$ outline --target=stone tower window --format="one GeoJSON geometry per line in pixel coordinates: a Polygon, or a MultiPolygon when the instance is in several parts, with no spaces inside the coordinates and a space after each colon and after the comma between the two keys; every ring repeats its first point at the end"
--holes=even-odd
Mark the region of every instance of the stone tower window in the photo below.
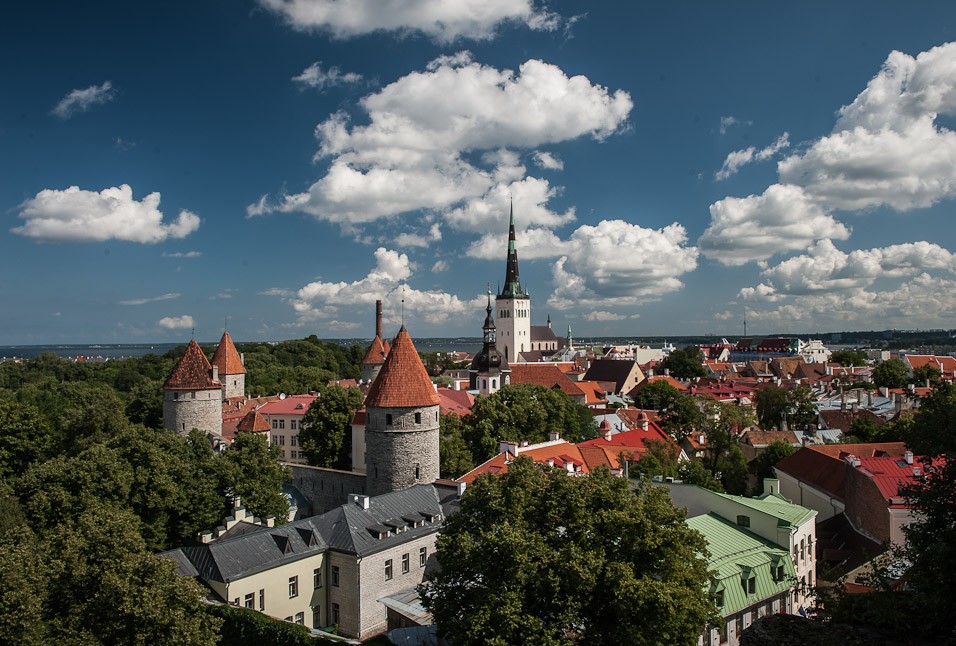
{"type": "Polygon", "coordinates": [[[391,426],[393,423],[393,418],[392,414],[386,414],[385,418],[387,426],[391,426]]]}
{"type": "Polygon", "coordinates": [[[416,463],[415,468],[415,479],[418,480],[420,479],[420,465],[416,463]]]}
{"type": "Polygon", "coordinates": [[[415,415],[415,423],[417,424],[421,424],[421,414],[420,412],[416,412],[415,415]]]}

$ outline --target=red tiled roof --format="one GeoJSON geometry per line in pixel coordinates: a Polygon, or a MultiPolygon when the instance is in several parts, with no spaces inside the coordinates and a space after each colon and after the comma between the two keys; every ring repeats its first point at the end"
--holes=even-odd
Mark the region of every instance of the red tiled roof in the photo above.
{"type": "Polygon", "coordinates": [[[587,398],[585,392],[579,387],[577,383],[571,380],[557,367],[551,364],[511,364],[511,384],[532,384],[550,388],[558,388],[571,397],[587,398]]]}
{"type": "Polygon", "coordinates": [[[362,365],[379,365],[385,362],[387,351],[380,337],[376,335],[376,336],[372,341],[362,361],[362,365]]]}
{"type": "Polygon", "coordinates": [[[440,411],[444,414],[453,413],[461,417],[469,414],[474,403],[474,396],[465,390],[455,390],[447,388],[439,388],[437,391],[440,401],[440,411]]]}
{"type": "Polygon", "coordinates": [[[310,394],[289,395],[283,399],[278,399],[269,402],[262,406],[259,410],[262,414],[271,415],[304,415],[317,396],[310,394]]]}
{"type": "MultiPolygon", "coordinates": [[[[548,442],[543,446],[522,447],[518,449],[519,455],[528,457],[537,463],[546,464],[550,461],[554,461],[554,466],[563,468],[567,463],[580,468],[573,471],[579,474],[589,473],[589,468],[577,446],[563,441],[552,443],[548,442]]],[[[496,474],[508,472],[508,463],[514,456],[506,452],[502,452],[459,478],[458,482],[470,483],[479,476],[488,473],[496,474]]]]}
{"type": "Polygon", "coordinates": [[[860,408],[855,411],[849,410],[824,410],[820,411],[820,416],[828,429],[838,429],[849,435],[850,430],[853,422],[857,419],[870,420],[875,426],[881,426],[885,423],[884,419],[865,408],[860,408]]]}
{"type": "Polygon", "coordinates": [[[607,440],[601,437],[585,441],[578,444],[578,446],[611,446],[644,448],[647,441],[652,440],[668,442],[672,442],[669,436],[655,422],[648,422],[648,429],[645,431],[640,427],[612,435],[607,440]]]}
{"type": "Polygon", "coordinates": [[[230,375],[245,374],[245,369],[240,356],[227,330],[223,335],[215,352],[211,364],[217,366],[220,375],[230,375]]]}
{"type": "Polygon", "coordinates": [[[355,412],[352,419],[351,424],[353,426],[360,426],[365,427],[367,417],[364,409],[355,412]]]}
{"type": "Polygon", "coordinates": [[[607,403],[607,400],[604,389],[599,383],[591,381],[578,381],[577,386],[586,394],[586,404],[590,405],[602,403],[607,403]]]}
{"type": "Polygon", "coordinates": [[[378,376],[372,384],[366,397],[366,407],[394,408],[439,405],[440,401],[410,336],[403,325],[392,344],[391,349],[378,376]]]}
{"type": "Polygon", "coordinates": [[[627,408],[625,409],[618,409],[615,411],[617,415],[627,426],[630,429],[638,428],[642,422],[640,418],[642,413],[650,423],[658,423],[660,420],[659,412],[654,410],[644,410],[636,408],[627,408]]]}
{"type": "Polygon", "coordinates": [[[255,432],[268,431],[272,429],[269,423],[258,410],[254,410],[247,413],[237,425],[236,430],[238,431],[255,432]]]}
{"type": "Polygon", "coordinates": [[[871,457],[882,451],[892,457],[901,457],[906,449],[902,442],[888,443],[840,444],[809,446],[801,449],[777,463],[776,469],[842,500],[845,495],[845,487],[846,469],[843,465],[842,458],[850,453],[860,458],[871,457]]]}
{"type": "Polygon", "coordinates": [[[342,388],[358,388],[359,386],[358,382],[352,378],[345,379],[331,380],[327,382],[327,386],[338,386],[342,388]]]}
{"type": "Polygon", "coordinates": [[[221,382],[212,380],[212,366],[196,341],[191,340],[184,353],[175,366],[164,385],[164,390],[204,390],[221,389],[221,382]]]}
{"type": "Polygon", "coordinates": [[[801,446],[802,442],[798,439],[793,431],[768,431],[756,429],[751,429],[743,433],[743,440],[752,446],[756,448],[769,446],[772,442],[781,441],[794,446],[801,446]]]}

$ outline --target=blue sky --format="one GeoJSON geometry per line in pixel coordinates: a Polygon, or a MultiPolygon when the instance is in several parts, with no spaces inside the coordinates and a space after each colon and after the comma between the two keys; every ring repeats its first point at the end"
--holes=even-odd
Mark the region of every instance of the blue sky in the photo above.
{"type": "Polygon", "coordinates": [[[953,327],[956,319],[956,43],[956,2],[840,2],[533,3],[529,0],[425,0],[341,2],[322,0],[226,0],[194,3],[21,3],[7,8],[0,29],[0,253],[2,257],[0,344],[171,341],[217,338],[226,323],[237,340],[370,336],[375,298],[385,299],[387,333],[404,318],[413,336],[479,336],[486,288],[504,279],[508,201],[514,199],[520,266],[537,325],[550,315],[559,332],[572,323],[576,336],[690,334],[740,335],[745,316],[750,334],[861,329],[953,327]]]}

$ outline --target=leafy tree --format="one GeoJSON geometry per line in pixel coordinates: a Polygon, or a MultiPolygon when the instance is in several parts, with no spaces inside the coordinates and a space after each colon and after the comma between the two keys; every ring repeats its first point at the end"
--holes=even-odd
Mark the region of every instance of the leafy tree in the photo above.
{"type": "Polygon", "coordinates": [[[908,383],[909,373],[903,360],[896,358],[891,358],[881,363],[874,368],[873,373],[873,381],[877,387],[898,388],[904,387],[908,383]]]}
{"type": "Polygon", "coordinates": [[[473,469],[475,465],[464,437],[465,426],[461,417],[453,413],[442,413],[440,417],[440,438],[439,442],[440,468],[440,475],[444,478],[456,478],[473,469]]]}
{"type": "Polygon", "coordinates": [[[868,365],[868,360],[866,355],[863,351],[857,350],[842,349],[832,352],[830,359],[831,362],[837,363],[844,367],[863,366],[868,365]]]}
{"type": "Polygon", "coordinates": [[[16,600],[9,594],[0,594],[0,643],[30,643],[101,644],[216,644],[219,621],[206,611],[201,587],[189,578],[176,576],[176,564],[150,554],[137,530],[138,520],[129,512],[98,503],[76,516],[65,515],[42,539],[25,530],[5,538],[0,549],[0,582],[3,590],[16,591],[16,600]],[[22,562],[25,568],[17,569],[16,562],[22,562]]]}
{"type": "Polygon", "coordinates": [[[812,390],[806,386],[800,386],[788,393],[789,408],[788,409],[788,422],[791,428],[806,428],[815,425],[818,415],[815,396],[812,390]]]}
{"type": "Polygon", "coordinates": [[[630,476],[637,478],[644,477],[649,479],[655,476],[670,477],[679,477],[678,460],[680,449],[676,444],[659,440],[646,440],[645,445],[647,452],[636,462],[630,476]]]}
{"type": "Polygon", "coordinates": [[[938,367],[928,363],[913,369],[912,378],[913,383],[919,386],[927,384],[934,386],[938,384],[941,380],[942,374],[938,367]]]}
{"type": "Polygon", "coordinates": [[[577,442],[595,437],[596,425],[588,408],[574,402],[563,391],[530,384],[507,385],[490,396],[477,398],[470,414],[463,419],[466,425],[464,436],[472,455],[478,464],[497,454],[499,440],[538,442],[547,440],[550,432],[555,431],[569,442],[577,442]]]}
{"type": "Polygon", "coordinates": [[[351,468],[351,421],[356,410],[362,407],[362,394],[357,388],[343,388],[337,385],[329,386],[324,385],[318,388],[318,396],[312,403],[303,417],[299,434],[300,446],[311,465],[331,468],[346,469],[351,468]]]}
{"type": "Polygon", "coordinates": [[[125,408],[125,413],[130,422],[154,429],[163,429],[163,382],[159,380],[145,379],[133,385],[130,393],[131,397],[125,408]]]}
{"type": "Polygon", "coordinates": [[[769,386],[757,391],[754,397],[754,403],[759,424],[761,428],[770,430],[778,427],[783,420],[790,405],[790,398],[787,390],[776,386],[769,386]]]}
{"type": "Polygon", "coordinates": [[[686,394],[679,394],[676,398],[668,402],[660,411],[660,422],[663,430],[680,442],[690,433],[701,428],[704,423],[704,414],[697,398],[686,394]]]}
{"type": "Polygon", "coordinates": [[[771,443],[763,453],[756,458],[755,462],[758,484],[762,482],[764,478],[774,478],[773,467],[781,460],[794,453],[796,449],[791,444],[778,440],[771,443]]]}
{"type": "Polygon", "coordinates": [[[309,629],[304,626],[278,620],[255,610],[225,605],[209,606],[209,611],[214,615],[223,619],[220,644],[231,646],[259,646],[266,643],[272,646],[314,646],[318,644],[335,643],[330,640],[318,640],[311,637],[309,629]]]}
{"type": "Polygon", "coordinates": [[[683,350],[679,349],[674,350],[662,361],[660,365],[662,369],[667,369],[670,375],[678,379],[687,380],[705,376],[706,372],[703,366],[704,358],[703,354],[699,347],[694,345],[688,345],[683,350]]]}
{"type": "Polygon", "coordinates": [[[718,492],[723,492],[724,489],[720,481],[715,478],[713,473],[701,461],[695,460],[691,460],[680,464],[679,470],[679,477],[684,483],[695,485],[718,492]]]}
{"type": "Polygon", "coordinates": [[[928,627],[952,638],[956,633],[956,616],[952,611],[953,600],[956,596],[956,571],[951,565],[956,557],[956,495],[956,388],[953,384],[941,384],[922,403],[908,437],[909,446],[916,453],[926,457],[921,480],[905,493],[913,508],[916,521],[905,529],[907,540],[905,555],[912,564],[910,579],[921,602],[920,618],[928,627]]]}
{"type": "Polygon", "coordinates": [[[747,458],[738,446],[734,445],[719,456],[715,471],[716,476],[727,493],[738,495],[746,495],[748,487],[748,479],[749,475],[747,458]]]}
{"type": "Polygon", "coordinates": [[[269,445],[263,435],[251,433],[239,433],[232,444],[225,451],[217,464],[221,467],[221,483],[224,487],[224,493],[239,495],[244,505],[251,514],[261,517],[271,515],[275,516],[277,525],[286,521],[288,513],[288,502],[281,490],[282,485],[291,478],[290,470],[279,462],[280,451],[278,447],[269,445]]]}
{"type": "Polygon", "coordinates": [[[606,469],[598,469],[585,478],[569,478],[559,470],[545,469],[520,456],[504,475],[479,477],[462,498],[460,512],[448,518],[437,542],[438,568],[419,589],[426,607],[435,617],[440,633],[459,645],[476,644],[696,644],[701,627],[717,618],[716,608],[704,589],[709,579],[704,538],[684,524],[684,512],[675,508],[665,490],[638,483],[635,493],[624,479],[612,477],[606,469]]]}
{"type": "Polygon", "coordinates": [[[681,391],[676,388],[665,380],[655,380],[647,383],[640,388],[635,395],[635,406],[645,409],[652,410],[665,410],[671,407],[678,398],[682,396],[681,391]]]}
{"type": "MultiPolygon", "coordinates": [[[[872,442],[875,440],[879,427],[871,418],[865,417],[857,417],[852,421],[848,435],[863,443],[872,442]]],[[[848,442],[848,438],[843,441],[848,442]]]]}
{"type": "Polygon", "coordinates": [[[20,404],[10,401],[0,401],[0,479],[10,479],[18,476],[25,472],[29,465],[49,455],[53,442],[51,427],[46,419],[37,408],[28,404],[20,404]]]}

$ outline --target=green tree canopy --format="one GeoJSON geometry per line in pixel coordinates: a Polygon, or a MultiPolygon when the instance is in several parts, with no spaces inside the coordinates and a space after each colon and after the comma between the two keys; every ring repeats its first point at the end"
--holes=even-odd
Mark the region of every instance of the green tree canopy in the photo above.
{"type": "Polygon", "coordinates": [[[23,644],[191,644],[212,646],[217,643],[220,620],[208,613],[203,602],[203,589],[189,578],[177,576],[175,562],[162,560],[149,552],[137,530],[138,520],[132,513],[98,502],[74,517],[66,513],[42,540],[25,529],[0,540],[0,583],[5,593],[0,594],[0,642],[23,644]]]}
{"type": "Polygon", "coordinates": [[[716,608],[704,589],[709,579],[705,558],[706,545],[702,536],[686,527],[683,511],[675,508],[666,491],[639,483],[631,491],[626,480],[614,477],[605,469],[595,470],[587,478],[571,478],[559,470],[543,469],[524,457],[515,460],[505,475],[480,477],[462,497],[460,512],[448,518],[436,546],[440,566],[420,589],[425,605],[435,618],[440,631],[458,645],[485,644],[695,644],[702,626],[717,618],[716,608]]]}
{"type": "Polygon", "coordinates": [[[53,439],[50,424],[38,409],[32,405],[0,400],[0,479],[8,480],[23,474],[31,464],[47,457],[53,448],[53,439]]]}
{"type": "Polygon", "coordinates": [[[912,380],[917,386],[923,386],[927,384],[934,386],[940,382],[942,375],[941,370],[936,366],[928,363],[913,369],[912,380]]]}
{"type": "Polygon", "coordinates": [[[706,372],[703,366],[704,358],[702,351],[697,345],[689,345],[682,349],[675,349],[661,362],[660,367],[669,371],[670,375],[678,379],[687,380],[705,376],[706,372]]]}
{"type": "Polygon", "coordinates": [[[275,516],[276,525],[286,521],[288,513],[288,502],[281,490],[282,485],[291,478],[290,469],[279,462],[280,450],[277,446],[270,446],[263,435],[256,433],[239,433],[223,454],[218,463],[222,470],[221,482],[226,493],[240,495],[243,504],[252,515],[262,517],[275,516]]]}
{"type": "Polygon", "coordinates": [[[857,350],[843,349],[832,352],[830,359],[831,362],[837,363],[845,367],[860,366],[864,366],[868,365],[868,360],[866,355],[863,351],[857,350]]]}
{"type": "Polygon", "coordinates": [[[676,400],[682,396],[682,393],[676,388],[665,380],[658,380],[654,381],[650,381],[641,386],[635,395],[634,402],[637,407],[650,410],[664,410],[670,408],[676,400]]]}
{"type": "Polygon", "coordinates": [[[907,384],[909,377],[909,372],[904,361],[898,358],[891,358],[881,363],[874,368],[873,373],[873,381],[877,387],[898,388],[902,388],[907,384]]]}
{"type": "Polygon", "coordinates": [[[464,436],[469,450],[478,464],[497,454],[499,440],[538,442],[546,441],[552,431],[558,432],[562,438],[570,442],[577,442],[595,437],[596,425],[588,409],[572,400],[563,391],[530,384],[507,385],[490,396],[477,398],[470,414],[463,419],[466,425],[464,436]]]}
{"type": "Polygon", "coordinates": [[[781,460],[794,453],[796,449],[788,443],[780,440],[771,443],[763,453],[756,458],[756,473],[759,485],[764,478],[771,478],[775,477],[773,467],[781,460]]]}
{"type": "Polygon", "coordinates": [[[328,386],[323,385],[318,388],[318,395],[304,415],[300,426],[299,437],[300,446],[305,454],[309,464],[316,466],[341,469],[351,469],[351,422],[356,410],[360,409],[363,402],[361,392],[356,388],[343,388],[337,385],[328,386]]]}
{"type": "Polygon", "coordinates": [[[790,404],[788,390],[776,386],[769,386],[757,391],[754,397],[754,403],[759,424],[761,428],[769,430],[776,429],[783,420],[786,414],[790,404]]]}
{"type": "Polygon", "coordinates": [[[440,444],[439,448],[440,462],[440,476],[444,478],[455,478],[459,477],[476,466],[464,437],[465,424],[459,415],[452,413],[442,413],[440,417],[440,444]]]}

